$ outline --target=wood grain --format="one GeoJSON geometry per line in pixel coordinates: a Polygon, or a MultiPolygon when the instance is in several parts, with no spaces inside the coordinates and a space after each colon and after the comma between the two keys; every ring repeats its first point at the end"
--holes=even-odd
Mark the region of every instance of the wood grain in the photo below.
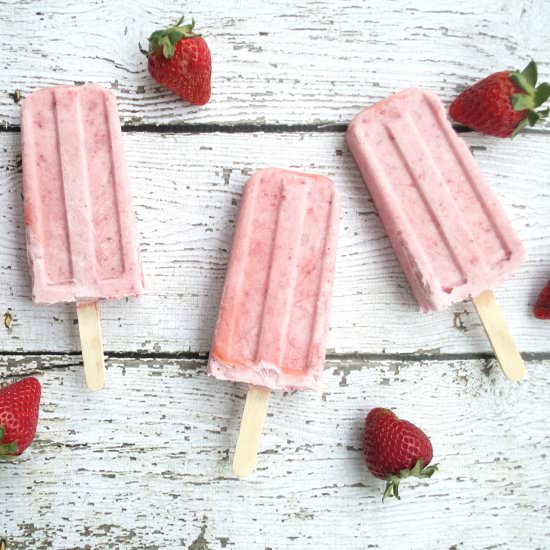
{"type": "Polygon", "coordinates": [[[405,87],[420,86],[437,92],[447,103],[468,85],[494,71],[523,67],[532,56],[539,62],[540,74],[550,79],[549,36],[550,16],[547,0],[463,0],[458,4],[452,0],[397,1],[387,2],[308,0],[297,4],[279,0],[255,2],[205,0],[192,6],[192,13],[213,52],[213,100],[204,108],[193,107],[160,88],[147,73],[145,59],[138,50],[138,41],[144,46],[150,33],[175,21],[183,8],[170,0],[121,2],[54,0],[43,3],[15,0],[1,0],[0,5],[0,26],[3,30],[2,71],[0,78],[0,124],[18,125],[19,109],[10,95],[19,88],[24,96],[44,86],[93,81],[116,92],[125,125],[160,124],[321,124],[347,123],[359,109],[405,87]]]}
{"type": "Polygon", "coordinates": [[[0,356],[0,378],[6,381],[31,373],[39,377],[43,390],[39,428],[35,442],[17,463],[1,463],[2,493],[0,535],[8,538],[10,549],[127,548],[200,549],[240,548],[305,549],[330,548],[411,550],[433,548],[546,548],[548,539],[548,460],[547,413],[550,404],[549,363],[529,362],[525,381],[520,384],[507,381],[494,361],[403,362],[337,360],[328,362],[322,393],[272,394],[255,474],[247,480],[237,480],[230,468],[247,386],[207,378],[205,361],[170,359],[108,359],[107,388],[96,394],[86,391],[82,368],[73,356],[14,357],[0,356]],[[422,427],[431,437],[440,471],[428,482],[413,481],[402,484],[402,500],[380,503],[384,483],[368,475],[362,456],[363,419],[373,406],[388,406],[422,427]]]}
{"type": "MultiPolygon", "coordinates": [[[[333,133],[173,134],[125,133],[125,138],[144,263],[146,290],[142,298],[102,304],[103,343],[107,351],[160,353],[208,351],[215,320],[243,184],[253,170],[260,167],[277,166],[320,173],[333,178],[342,196],[342,217],[328,353],[490,353],[490,346],[471,303],[461,303],[442,313],[421,315],[345,143],[343,133],[333,133]]],[[[550,275],[550,232],[547,136],[533,134],[506,141],[470,135],[466,138],[526,246],[529,258],[520,271],[495,294],[521,352],[548,352],[548,327],[530,314],[535,297],[550,275]]],[[[32,305],[24,237],[18,133],[0,134],[0,235],[0,314],[10,313],[13,318],[10,329],[0,328],[0,348],[6,351],[76,351],[80,349],[75,313],[71,304],[48,307],[32,305]]]]}
{"type": "Polygon", "coordinates": [[[421,316],[344,141],[343,128],[359,109],[405,87],[416,85],[435,91],[447,103],[469,84],[495,70],[523,66],[533,56],[542,78],[550,80],[550,13],[547,0],[394,0],[387,2],[309,0],[299,3],[202,0],[185,15],[195,17],[211,48],[214,62],[212,102],[202,108],[189,105],[153,83],[137,47],[154,29],[179,18],[181,6],[167,0],[120,2],[61,0],[0,0],[0,236],[0,385],[31,374],[40,378],[43,389],[39,427],[34,445],[15,463],[0,463],[0,538],[7,537],[10,550],[46,549],[143,548],[163,550],[377,548],[393,550],[547,549],[549,530],[547,411],[550,405],[548,325],[530,315],[536,295],[550,276],[550,246],[548,124],[513,141],[464,134],[527,248],[530,260],[495,294],[520,350],[527,353],[527,376],[521,384],[507,381],[494,360],[474,358],[491,350],[471,303],[459,304],[440,314],[421,316]],[[205,357],[215,322],[242,186],[252,171],[269,165],[322,173],[334,179],[344,201],[327,366],[322,393],[301,392],[272,394],[254,475],[238,481],[230,469],[247,387],[207,378],[205,357]],[[24,96],[44,86],[94,81],[114,91],[119,103],[136,207],[147,289],[140,299],[101,304],[107,371],[107,388],[96,394],[86,391],[74,304],[40,307],[31,304],[22,212],[18,106],[13,94],[19,88],[24,96]],[[414,481],[402,485],[402,501],[381,503],[383,483],[369,475],[361,457],[364,414],[374,406],[388,406],[427,431],[441,469],[430,482],[414,481]]]}

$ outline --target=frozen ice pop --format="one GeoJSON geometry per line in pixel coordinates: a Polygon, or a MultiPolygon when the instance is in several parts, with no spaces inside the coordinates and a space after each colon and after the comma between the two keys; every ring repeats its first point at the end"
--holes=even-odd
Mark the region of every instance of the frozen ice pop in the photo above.
{"type": "Polygon", "coordinates": [[[21,112],[21,128],[24,204],[28,256],[33,284],[33,300],[37,303],[76,302],[88,385],[103,385],[103,359],[97,300],[139,295],[143,288],[142,273],[136,234],[134,215],[118,114],[114,96],[97,85],[90,84],[81,86],[61,86],[39,90],[24,99],[21,112]]]}
{"type": "MultiPolygon", "coordinates": [[[[258,420],[259,412],[250,415],[250,402],[259,401],[266,411],[268,390],[318,389],[324,364],[338,232],[339,198],[332,181],[325,177],[275,169],[265,169],[254,173],[245,186],[209,361],[209,373],[220,379],[249,383],[251,387],[247,400],[234,466],[239,476],[250,472],[254,464],[244,473],[237,464],[247,417],[258,420]]],[[[250,452],[255,461],[256,448],[250,452]]]]}
{"type": "MultiPolygon", "coordinates": [[[[399,261],[422,311],[441,310],[458,301],[472,297],[479,313],[479,300],[487,302],[486,292],[498,285],[515,271],[525,258],[524,249],[497,198],[487,183],[465,142],[457,136],[447,119],[443,105],[434,94],[417,89],[408,89],[391,96],[356,115],[347,130],[347,141],[373,199],[399,261]]],[[[508,375],[522,377],[523,364],[510,336],[504,357],[499,357],[508,375]]],[[[499,315],[495,302],[491,309],[493,315],[499,315]]],[[[496,335],[488,333],[494,348],[496,335]]],[[[503,318],[499,330],[507,330],[503,318]]],[[[486,331],[491,329],[482,315],[486,331]]],[[[504,351],[499,348],[497,356],[504,351]]]]}

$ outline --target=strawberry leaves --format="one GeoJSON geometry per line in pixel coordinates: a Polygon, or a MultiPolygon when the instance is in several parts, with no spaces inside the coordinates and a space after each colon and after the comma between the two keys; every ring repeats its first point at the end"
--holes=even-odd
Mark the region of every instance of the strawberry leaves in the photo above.
{"type": "Polygon", "coordinates": [[[424,467],[422,460],[418,460],[412,469],[403,469],[397,474],[388,474],[386,478],[386,487],[382,499],[382,501],[389,497],[394,497],[400,501],[399,488],[399,484],[401,480],[410,477],[416,477],[420,479],[424,479],[431,478],[436,471],[438,471],[438,465],[436,464],[424,467]]]}
{"type": "Polygon", "coordinates": [[[537,86],[538,72],[536,63],[532,60],[522,71],[514,71],[509,73],[510,79],[522,92],[511,95],[511,102],[515,111],[527,111],[525,117],[518,124],[511,135],[514,137],[523,129],[529,125],[533,126],[543,120],[548,116],[550,109],[535,110],[540,106],[547,101],[550,96],[550,84],[545,82],[537,86]]]}
{"type": "Polygon", "coordinates": [[[536,64],[533,60],[521,71],[514,71],[510,72],[510,77],[513,82],[522,90],[529,94],[531,94],[536,86],[536,82],[538,77],[538,72],[536,64]]]}
{"type": "MultiPolygon", "coordinates": [[[[534,94],[535,102],[535,106],[539,106],[546,102],[550,96],[550,83],[545,82],[539,85],[535,90],[534,94]]],[[[550,109],[546,109],[547,113],[550,109]]]]}
{"type": "MultiPolygon", "coordinates": [[[[9,443],[4,443],[0,444],[0,460],[9,460],[14,458],[13,456],[9,456],[18,451],[18,447],[17,442],[11,442],[9,443]]],[[[0,424],[0,443],[3,439],[5,434],[5,428],[0,424]]]]}
{"type": "Polygon", "coordinates": [[[193,32],[195,25],[195,21],[193,18],[190,24],[182,25],[184,19],[183,15],[174,26],[169,28],[155,31],[149,36],[149,47],[147,51],[142,49],[140,45],[140,50],[144,55],[148,56],[154,51],[159,48],[162,48],[163,56],[167,59],[172,59],[174,56],[176,43],[182,39],[200,36],[193,32]]]}

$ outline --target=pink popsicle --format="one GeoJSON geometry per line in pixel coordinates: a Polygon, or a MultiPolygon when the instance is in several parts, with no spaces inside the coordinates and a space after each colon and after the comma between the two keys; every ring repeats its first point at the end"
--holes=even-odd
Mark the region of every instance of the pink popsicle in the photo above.
{"type": "Polygon", "coordinates": [[[100,389],[104,382],[104,366],[98,304],[98,299],[116,299],[140,294],[143,288],[142,272],[132,202],[116,102],[110,93],[95,85],[63,86],[39,90],[24,100],[21,112],[21,130],[23,173],[24,211],[27,240],[27,250],[33,284],[33,300],[37,303],[76,302],[87,383],[90,389],[100,389]]]}
{"type": "Polygon", "coordinates": [[[28,254],[33,282],[33,298],[36,303],[85,302],[139,295],[143,287],[142,275],[131,195],[115,97],[95,84],[71,87],[63,86],[39,90],[24,100],[21,113],[24,204],[28,254]]]}
{"type": "Polygon", "coordinates": [[[444,107],[435,95],[418,89],[408,89],[394,95],[359,113],[352,121],[347,132],[347,141],[374,201],[399,261],[422,311],[443,310],[456,301],[472,298],[496,355],[506,375],[513,380],[521,380],[525,371],[524,364],[491,291],[513,273],[525,258],[524,249],[496,196],[487,183],[465,142],[457,136],[447,119],[444,107]]]}
{"type": "Polygon", "coordinates": [[[354,118],[347,131],[347,141],[372,196],[398,258],[422,311],[445,309],[451,304],[477,295],[496,286],[513,273],[525,258],[524,249],[496,196],[487,183],[465,142],[457,136],[447,119],[444,107],[435,95],[418,89],[408,89],[394,95],[361,112],[354,118]]]}
{"type": "Polygon", "coordinates": [[[339,213],[339,198],[331,180],[321,176],[304,174],[277,169],[265,169],[255,173],[246,184],[229,263],[209,364],[209,373],[223,379],[244,382],[273,389],[318,389],[324,362],[336,251],[339,213]]]}

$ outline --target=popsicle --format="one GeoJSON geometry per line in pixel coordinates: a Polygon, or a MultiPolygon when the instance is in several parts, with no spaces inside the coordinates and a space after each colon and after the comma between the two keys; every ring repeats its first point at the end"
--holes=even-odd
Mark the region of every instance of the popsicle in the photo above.
{"type": "Polygon", "coordinates": [[[472,298],[496,354],[507,376],[519,380],[525,374],[523,361],[515,346],[491,291],[513,273],[525,258],[524,249],[497,198],[489,186],[465,142],[457,136],[447,119],[443,105],[434,94],[414,88],[402,91],[360,112],[352,121],[347,131],[347,141],[378,211],[399,261],[422,311],[443,310],[453,303],[472,298]]]}
{"type": "Polygon", "coordinates": [[[28,257],[32,279],[32,294],[34,303],[76,302],[84,364],[88,387],[94,391],[104,386],[104,364],[98,303],[100,299],[117,299],[140,294],[143,288],[142,270],[137,240],[133,207],[115,97],[97,85],[90,84],[81,86],[61,86],[39,90],[24,99],[21,112],[21,129],[24,205],[28,257]]]}
{"type": "Polygon", "coordinates": [[[241,205],[209,360],[209,373],[217,378],[250,384],[233,465],[238,476],[248,475],[253,469],[270,390],[285,390],[318,389],[323,371],[336,255],[339,215],[339,198],[332,181],[325,177],[272,168],[258,171],[246,183],[241,205]]]}

